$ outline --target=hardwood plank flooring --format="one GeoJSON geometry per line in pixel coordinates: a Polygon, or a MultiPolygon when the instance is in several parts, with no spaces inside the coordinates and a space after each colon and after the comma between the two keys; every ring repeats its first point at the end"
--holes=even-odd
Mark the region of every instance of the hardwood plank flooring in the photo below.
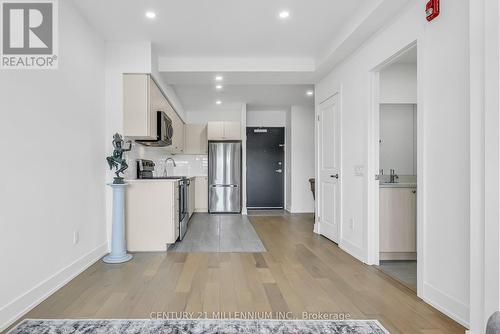
{"type": "Polygon", "coordinates": [[[313,223],[312,215],[289,215],[273,216],[256,215],[248,217],[268,251],[261,253],[137,253],[131,262],[121,265],[107,265],[100,260],[27,314],[26,318],[149,318],[152,312],[176,312],[179,317],[181,312],[194,312],[193,316],[227,316],[231,312],[291,312],[300,319],[302,312],[327,314],[331,316],[349,316],[355,319],[377,319],[392,333],[429,333],[440,334],[465,332],[464,328],[416,297],[415,293],[378,270],[363,264],[341,250],[333,243],[325,238],[312,233],[313,223]]]}

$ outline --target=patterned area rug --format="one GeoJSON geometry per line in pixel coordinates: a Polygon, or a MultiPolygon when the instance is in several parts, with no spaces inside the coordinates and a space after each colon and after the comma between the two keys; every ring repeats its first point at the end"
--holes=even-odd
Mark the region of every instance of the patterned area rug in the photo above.
{"type": "Polygon", "coordinates": [[[248,334],[261,333],[268,334],[286,334],[290,333],[311,334],[386,334],[390,333],[382,327],[377,320],[332,321],[272,320],[151,320],[37,320],[27,319],[8,333],[15,334],[27,333],[32,334],[50,334],[54,333],[67,334],[119,334],[158,333],[165,334],[169,333],[188,334],[210,334],[214,333],[227,334],[239,333],[248,334]]]}

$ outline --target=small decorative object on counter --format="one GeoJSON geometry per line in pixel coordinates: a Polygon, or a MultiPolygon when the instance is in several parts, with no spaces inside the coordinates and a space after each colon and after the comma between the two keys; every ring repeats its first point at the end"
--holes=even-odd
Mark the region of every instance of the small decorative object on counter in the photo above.
{"type": "Polygon", "coordinates": [[[131,150],[132,146],[132,142],[130,141],[125,142],[120,134],[116,133],[113,138],[113,146],[114,148],[113,155],[106,158],[111,171],[114,167],[116,170],[115,174],[116,176],[114,179],[113,184],[124,184],[123,177],[119,176],[128,168],[128,165],[123,157],[123,153],[131,150]],[[128,144],[128,148],[124,148],[126,144],[128,144]]]}

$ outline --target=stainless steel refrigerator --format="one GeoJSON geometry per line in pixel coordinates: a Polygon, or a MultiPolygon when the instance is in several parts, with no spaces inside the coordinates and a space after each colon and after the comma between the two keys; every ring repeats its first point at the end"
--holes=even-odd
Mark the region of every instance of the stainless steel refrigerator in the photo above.
{"type": "Polygon", "coordinates": [[[242,163],[241,158],[242,153],[241,142],[219,142],[209,141],[208,169],[209,179],[209,213],[241,213],[241,167],[242,163]]]}

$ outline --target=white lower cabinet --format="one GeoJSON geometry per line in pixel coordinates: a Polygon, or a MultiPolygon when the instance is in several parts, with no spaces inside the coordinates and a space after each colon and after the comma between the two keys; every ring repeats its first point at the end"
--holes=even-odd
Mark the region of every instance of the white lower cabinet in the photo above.
{"type": "Polygon", "coordinates": [[[179,235],[179,190],[178,181],[168,180],[130,180],[126,192],[126,241],[128,251],[137,252],[160,251],[166,251],[167,245],[175,243],[179,235]]]}
{"type": "Polygon", "coordinates": [[[195,212],[208,212],[208,177],[204,176],[200,177],[196,177],[195,180],[195,187],[196,191],[195,200],[195,212]]]}
{"type": "Polygon", "coordinates": [[[412,260],[416,259],[416,253],[417,249],[416,244],[416,215],[417,211],[416,188],[380,188],[379,234],[380,246],[380,260],[412,260]]]}

